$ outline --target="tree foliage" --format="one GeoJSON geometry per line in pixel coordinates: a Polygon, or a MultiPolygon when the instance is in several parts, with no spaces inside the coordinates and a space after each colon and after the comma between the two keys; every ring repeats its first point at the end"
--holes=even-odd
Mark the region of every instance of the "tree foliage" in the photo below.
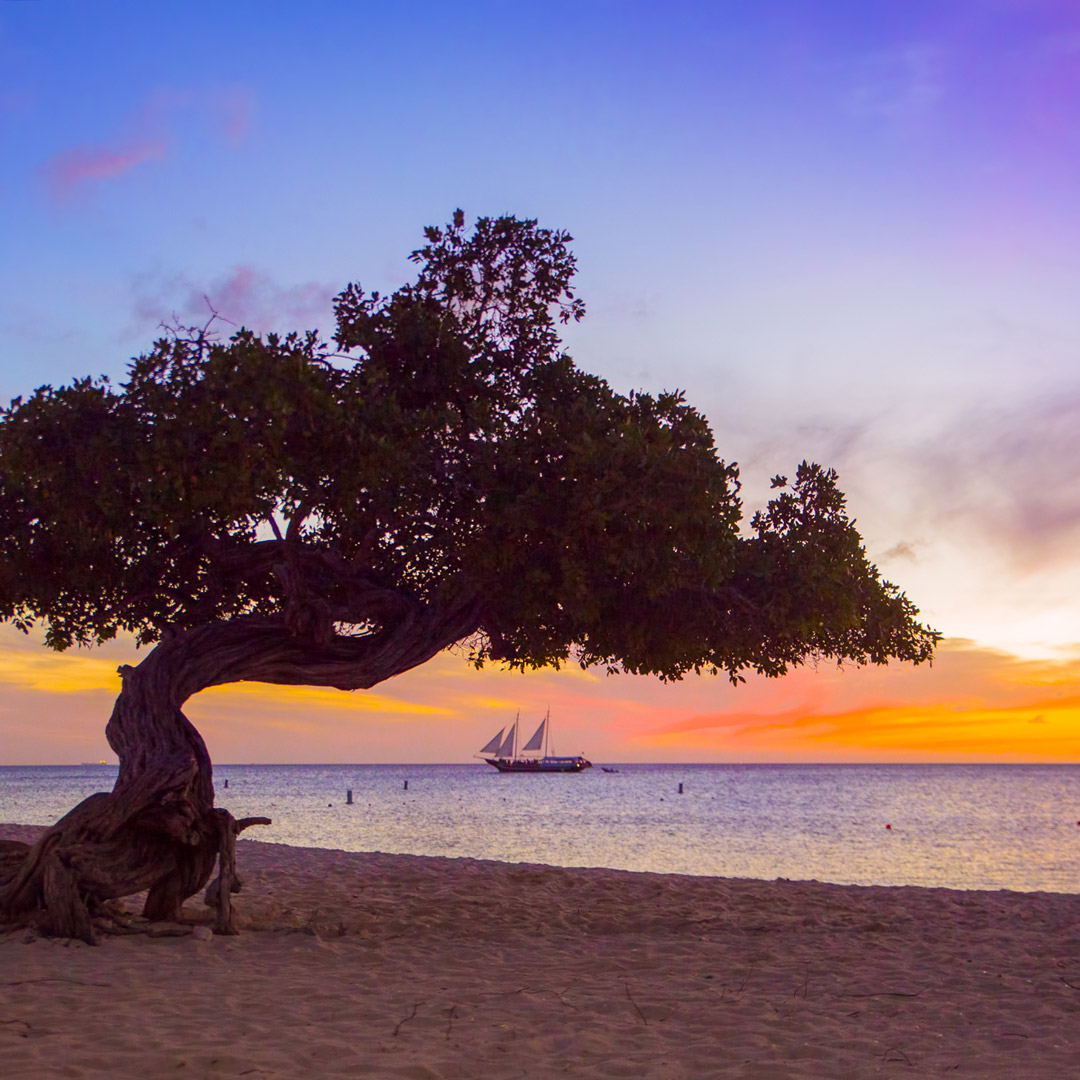
{"type": "Polygon", "coordinates": [[[169,333],[133,362],[122,386],[88,378],[13,401],[0,420],[0,617],[26,629],[41,622],[53,648],[104,641],[125,630],[147,644],[167,634],[240,617],[283,616],[294,634],[317,644],[379,632],[401,605],[469,599],[477,614],[466,638],[475,663],[496,660],[517,668],[578,662],[673,678],[704,669],[777,675],[810,658],[872,662],[929,660],[937,635],[918,623],[916,608],[870,564],[832,471],[806,462],[745,527],[737,467],[718,457],[708,422],[677,393],[621,393],[576,366],[560,345],[558,326],[585,313],[572,285],[575,263],[566,234],[511,217],[481,218],[470,233],[459,210],[448,227],[426,229],[416,280],[386,297],[351,284],[336,299],[337,330],[332,344],[311,333],[259,336],[245,329],[221,342],[207,330],[169,333]]]}

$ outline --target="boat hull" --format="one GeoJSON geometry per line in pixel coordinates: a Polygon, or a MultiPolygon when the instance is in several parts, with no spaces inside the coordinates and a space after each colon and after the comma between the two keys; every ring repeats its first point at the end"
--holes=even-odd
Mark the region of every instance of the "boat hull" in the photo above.
{"type": "Polygon", "coordinates": [[[500,772],[513,773],[579,773],[588,768],[592,768],[591,762],[581,756],[572,758],[506,759],[484,759],[500,772]]]}

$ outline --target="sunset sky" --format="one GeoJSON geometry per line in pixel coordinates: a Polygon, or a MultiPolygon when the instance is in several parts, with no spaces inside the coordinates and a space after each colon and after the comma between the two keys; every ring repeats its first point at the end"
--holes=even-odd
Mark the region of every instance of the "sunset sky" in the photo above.
{"type": "MultiPolygon", "coordinates": [[[[199,694],[187,707],[217,761],[464,761],[517,713],[537,721],[550,705],[558,752],[584,752],[595,761],[1080,761],[1080,5],[1074,0],[779,0],[649,3],[627,0],[184,4],[0,1],[0,400],[88,374],[117,377],[171,317],[202,321],[209,301],[226,319],[261,330],[333,326],[330,298],[351,280],[382,291],[409,280],[423,225],[508,211],[572,233],[588,315],[565,339],[577,362],[623,391],[680,388],[711,419],[722,456],[740,462],[749,511],[766,499],[769,477],[808,458],[836,468],[872,557],[947,637],[932,668],[803,669],[780,681],[694,679],[678,684],[574,670],[525,676],[470,669],[453,653],[363,695],[242,685],[199,694]]],[[[8,628],[0,628],[0,765],[111,759],[103,731],[130,643],[57,655],[8,628]]]]}

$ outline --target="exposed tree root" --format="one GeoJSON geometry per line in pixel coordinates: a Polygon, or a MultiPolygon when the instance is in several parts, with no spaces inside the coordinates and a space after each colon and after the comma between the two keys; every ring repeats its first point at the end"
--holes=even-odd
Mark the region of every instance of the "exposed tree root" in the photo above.
{"type": "Polygon", "coordinates": [[[235,935],[230,896],[241,890],[242,880],[236,871],[235,844],[237,833],[252,825],[271,823],[269,818],[248,818],[238,822],[226,811],[217,807],[193,823],[183,841],[146,828],[146,819],[103,833],[100,827],[113,805],[110,795],[94,794],[30,845],[6,842],[0,850],[0,927],[28,927],[42,934],[76,938],[94,945],[100,934],[146,933],[151,923],[181,921],[181,903],[208,883],[216,861],[220,874],[206,891],[206,904],[215,910],[214,933],[235,935]],[[141,924],[115,900],[144,891],[148,892],[142,915],[147,924],[141,924]],[[89,829],[91,821],[100,828],[89,829]]]}

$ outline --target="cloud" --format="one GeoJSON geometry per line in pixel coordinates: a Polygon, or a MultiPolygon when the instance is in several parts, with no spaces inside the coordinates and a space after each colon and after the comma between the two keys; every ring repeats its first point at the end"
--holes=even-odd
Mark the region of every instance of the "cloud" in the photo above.
{"type": "Polygon", "coordinates": [[[157,89],[128,117],[116,137],[97,143],[85,143],[58,151],[41,164],[40,171],[54,202],[68,204],[79,194],[88,194],[103,182],[119,178],[144,165],[165,160],[180,140],[176,133],[180,115],[193,112],[200,114],[208,127],[232,146],[241,144],[251,128],[255,99],[252,90],[242,86],[179,90],[157,89]]]}
{"type": "Polygon", "coordinates": [[[103,690],[118,694],[120,685],[116,662],[76,652],[57,653],[42,648],[34,651],[7,649],[0,652],[0,684],[13,688],[42,691],[52,694],[84,693],[88,691],[103,690]]]}
{"type": "Polygon", "coordinates": [[[328,285],[312,282],[283,287],[276,285],[269,277],[246,265],[234,267],[230,275],[214,284],[208,294],[215,308],[234,321],[241,321],[255,325],[284,320],[291,325],[305,323],[319,317],[325,317],[330,310],[332,297],[338,290],[328,285]]]}
{"type": "Polygon", "coordinates": [[[168,140],[163,138],[137,139],[110,147],[79,146],[57,153],[43,165],[42,171],[54,200],[62,203],[69,202],[76,190],[101,181],[116,178],[147,162],[164,160],[169,150],[168,140]]]}
{"type": "Polygon", "coordinates": [[[1080,381],[1069,377],[994,400],[999,388],[990,376],[973,382],[970,396],[957,404],[942,401],[887,411],[872,405],[872,422],[852,426],[764,424],[765,437],[744,437],[741,455],[748,513],[766,501],[765,470],[790,473],[793,451],[837,468],[851,514],[865,540],[870,556],[925,612],[925,617],[939,629],[1034,652],[1075,641],[1075,594],[1080,585],[1080,403],[1080,381]]]}
{"type": "Polygon", "coordinates": [[[973,760],[1073,759],[1080,749],[1080,696],[1072,698],[1035,700],[1046,712],[1031,720],[1031,703],[1005,708],[990,705],[959,707],[948,704],[917,706],[901,701],[845,711],[800,716],[790,712],[782,714],[746,714],[731,719],[743,720],[742,727],[709,729],[684,725],[657,732],[642,741],[643,745],[670,749],[681,747],[695,756],[710,750],[746,760],[767,760],[779,755],[805,760],[930,758],[943,757],[973,760]],[[1029,729],[1035,723],[1048,730],[1036,738],[1029,729]]]}
{"type": "Polygon", "coordinates": [[[634,743],[643,751],[692,759],[707,756],[741,760],[1033,760],[1066,760],[1080,754],[1080,661],[1076,659],[1028,661],[962,641],[945,642],[932,668],[894,665],[886,668],[798,670],[779,682],[758,681],[741,688],[717,710],[654,719],[634,732],[634,743]]]}
{"type": "Polygon", "coordinates": [[[915,481],[935,533],[957,527],[1004,552],[1019,571],[1045,570],[1051,562],[1073,561],[1080,536],[1080,479],[1075,466],[1080,457],[1080,388],[1064,388],[1054,395],[1030,400],[1012,409],[988,408],[956,417],[950,427],[913,454],[917,473],[915,481]]]}
{"type": "Polygon", "coordinates": [[[370,691],[350,693],[335,689],[299,686],[288,686],[243,682],[214,687],[202,692],[199,699],[201,703],[243,705],[276,711],[295,712],[312,707],[356,713],[378,713],[397,718],[409,718],[453,715],[453,710],[442,706],[399,699],[395,697],[370,691]]]}
{"type": "Polygon", "coordinates": [[[907,541],[900,541],[882,554],[881,560],[897,559],[901,559],[912,562],[917,561],[917,556],[915,550],[915,545],[907,541]]]}
{"type": "Polygon", "coordinates": [[[280,286],[270,275],[246,264],[241,264],[208,283],[201,284],[182,274],[164,280],[146,277],[135,284],[134,312],[136,323],[131,332],[142,332],[149,326],[158,326],[174,318],[186,325],[203,324],[212,311],[228,322],[259,331],[302,329],[327,323],[332,313],[332,298],[340,288],[319,281],[280,286]]]}

